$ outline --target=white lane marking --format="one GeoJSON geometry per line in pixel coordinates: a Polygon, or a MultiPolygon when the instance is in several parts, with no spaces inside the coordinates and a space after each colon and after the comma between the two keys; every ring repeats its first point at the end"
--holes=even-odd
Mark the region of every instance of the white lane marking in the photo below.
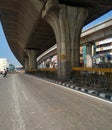
{"type": "Polygon", "coordinates": [[[13,89],[14,93],[13,93],[14,107],[15,111],[14,112],[13,127],[13,130],[26,130],[25,121],[24,123],[21,111],[21,108],[18,100],[18,96],[16,88],[16,83],[13,75],[13,89]]]}
{"type": "Polygon", "coordinates": [[[61,85],[50,82],[42,79],[37,78],[40,80],[51,84],[52,84],[56,86],[58,86],[64,89],[65,89],[79,93],[86,96],[94,98],[107,103],[112,104],[112,102],[110,101],[104,100],[106,99],[101,99],[101,98],[90,95],[83,92],[78,91],[74,89],[68,88],[61,85]]]}
{"type": "Polygon", "coordinates": [[[26,100],[27,102],[28,100],[28,98],[23,90],[22,89],[22,94],[23,94],[26,100]]]}

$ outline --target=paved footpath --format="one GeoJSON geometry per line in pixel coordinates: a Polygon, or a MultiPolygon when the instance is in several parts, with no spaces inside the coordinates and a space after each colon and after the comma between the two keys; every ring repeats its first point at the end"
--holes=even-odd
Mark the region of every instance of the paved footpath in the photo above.
{"type": "Polygon", "coordinates": [[[11,74],[4,78],[0,77],[0,130],[112,130],[112,103],[110,103],[93,98],[62,87],[31,76],[23,74],[15,74],[11,75],[11,74]]]}

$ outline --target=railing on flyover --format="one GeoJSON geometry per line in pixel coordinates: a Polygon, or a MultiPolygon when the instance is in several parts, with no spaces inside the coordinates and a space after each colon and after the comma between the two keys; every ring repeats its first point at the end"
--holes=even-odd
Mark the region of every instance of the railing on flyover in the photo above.
{"type": "Polygon", "coordinates": [[[72,73],[72,78],[73,82],[79,86],[88,87],[89,87],[98,91],[105,92],[112,92],[112,68],[85,68],[79,67],[75,67],[71,70],[73,70],[72,73]]]}
{"type": "MultiPolygon", "coordinates": [[[[72,81],[71,83],[76,85],[80,87],[84,87],[92,89],[103,92],[107,92],[112,93],[112,68],[95,68],[79,67],[74,67],[73,69],[72,67],[71,74],[71,81],[72,81]]],[[[27,71],[27,73],[32,74],[38,75],[39,76],[53,79],[57,80],[57,69],[55,68],[45,68],[43,69],[35,69],[27,71]]]]}

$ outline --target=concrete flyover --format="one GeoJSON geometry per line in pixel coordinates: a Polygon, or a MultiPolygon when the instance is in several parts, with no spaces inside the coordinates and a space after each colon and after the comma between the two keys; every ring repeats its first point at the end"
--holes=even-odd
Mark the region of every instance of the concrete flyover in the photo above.
{"type": "MultiPolygon", "coordinates": [[[[88,43],[93,44],[98,41],[100,40],[104,40],[104,39],[112,37],[112,19],[110,19],[106,21],[97,25],[86,30],[82,31],[80,39],[80,43],[81,45],[86,44],[88,43]]],[[[57,53],[57,44],[56,44],[50,48],[39,56],[37,58],[37,63],[39,64],[44,60],[50,57],[51,56],[56,55],[57,53]]]]}
{"type": "Polygon", "coordinates": [[[70,77],[70,73],[71,67],[75,66],[79,66],[79,51],[80,35],[82,27],[93,20],[112,9],[112,1],[110,0],[105,0],[107,1],[101,0],[98,1],[94,0],[58,0],[26,0],[22,1],[12,0],[0,0],[0,11],[1,21],[10,47],[13,52],[17,58],[23,65],[26,69],[31,69],[36,67],[36,57],[52,46],[57,43],[58,65],[58,78],[64,80],[68,80],[70,77]]]}

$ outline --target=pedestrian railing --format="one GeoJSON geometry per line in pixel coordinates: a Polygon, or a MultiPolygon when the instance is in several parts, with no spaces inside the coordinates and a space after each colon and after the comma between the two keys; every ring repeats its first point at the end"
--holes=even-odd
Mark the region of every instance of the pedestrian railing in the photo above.
{"type": "Polygon", "coordinates": [[[112,68],[87,68],[79,67],[76,67],[72,68],[72,76],[71,76],[74,83],[78,85],[78,86],[89,87],[93,89],[97,89],[95,90],[106,92],[106,91],[111,92],[112,92],[112,68]]]}
{"type": "Polygon", "coordinates": [[[41,69],[37,69],[27,70],[26,73],[36,75],[43,77],[51,78],[54,79],[55,78],[56,80],[57,74],[57,70],[54,68],[43,68],[41,69]]]}
{"type": "MultiPolygon", "coordinates": [[[[78,67],[74,67],[73,69],[72,67],[71,75],[71,79],[73,83],[80,87],[89,87],[89,88],[104,92],[112,92],[112,68],[90,68],[78,67]]],[[[55,68],[46,68],[42,69],[36,69],[28,70],[27,73],[30,74],[37,75],[43,77],[45,77],[53,79],[57,79],[57,69],[55,68]]]]}

